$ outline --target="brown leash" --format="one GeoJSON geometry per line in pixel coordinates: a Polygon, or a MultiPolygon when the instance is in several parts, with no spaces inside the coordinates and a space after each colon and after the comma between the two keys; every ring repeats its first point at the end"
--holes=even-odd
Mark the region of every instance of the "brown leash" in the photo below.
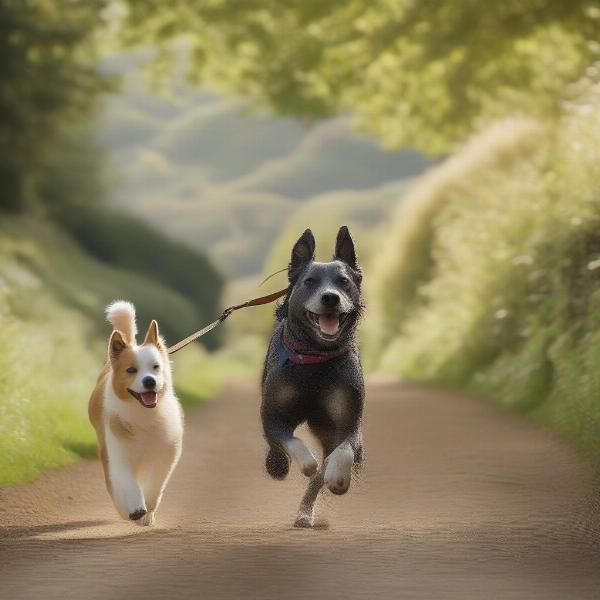
{"type": "Polygon", "coordinates": [[[252,299],[240,304],[228,307],[222,313],[219,318],[198,331],[183,339],[167,349],[168,354],[172,354],[187,346],[196,340],[205,335],[214,329],[224,321],[234,312],[243,308],[268,304],[286,295],[289,291],[289,287],[262,297],[252,299]]]}

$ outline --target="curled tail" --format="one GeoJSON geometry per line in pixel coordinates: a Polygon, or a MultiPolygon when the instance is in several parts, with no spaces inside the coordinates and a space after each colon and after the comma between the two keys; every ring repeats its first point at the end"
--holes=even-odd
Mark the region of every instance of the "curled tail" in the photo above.
{"type": "Polygon", "coordinates": [[[135,343],[137,332],[135,307],[132,303],[125,301],[115,301],[106,308],[106,317],[109,323],[111,323],[114,329],[121,331],[128,343],[135,343]]]}

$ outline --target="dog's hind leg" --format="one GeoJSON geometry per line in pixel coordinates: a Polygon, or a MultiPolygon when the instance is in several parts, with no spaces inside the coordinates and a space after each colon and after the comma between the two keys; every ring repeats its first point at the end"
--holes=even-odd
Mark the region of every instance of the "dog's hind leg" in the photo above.
{"type": "MultiPolygon", "coordinates": [[[[315,504],[319,494],[326,481],[326,474],[330,475],[341,467],[344,474],[346,465],[340,465],[338,461],[342,451],[335,452],[341,446],[345,448],[342,444],[336,446],[336,436],[325,427],[319,426],[321,424],[314,422],[309,422],[310,429],[320,442],[325,456],[322,467],[311,479],[300,504],[294,526],[298,528],[306,528],[313,527],[314,521],[315,504]],[[329,466],[333,459],[334,469],[329,466]]],[[[359,428],[344,439],[343,444],[349,444],[352,449],[352,441],[356,447],[356,451],[352,452],[349,471],[358,455],[362,453],[362,439],[359,428]]],[[[349,483],[349,475],[347,484],[345,480],[339,482],[347,491],[349,483]]]]}
{"type": "MultiPolygon", "coordinates": [[[[348,490],[350,482],[352,468],[360,468],[363,459],[362,438],[360,429],[350,435],[344,442],[333,449],[323,463],[322,467],[311,479],[300,504],[294,526],[298,528],[308,528],[314,526],[314,512],[316,500],[321,489],[325,484],[333,493],[342,494],[348,490]]],[[[326,453],[330,449],[327,438],[321,440],[326,453]]]]}
{"type": "Polygon", "coordinates": [[[298,528],[308,528],[314,526],[314,508],[316,500],[324,482],[323,471],[321,470],[311,477],[309,484],[300,504],[294,526],[298,528]]]}

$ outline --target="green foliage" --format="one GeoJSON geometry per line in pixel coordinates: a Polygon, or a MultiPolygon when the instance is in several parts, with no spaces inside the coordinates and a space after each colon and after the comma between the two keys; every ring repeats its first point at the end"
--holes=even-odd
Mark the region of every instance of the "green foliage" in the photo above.
{"type": "MultiPolygon", "coordinates": [[[[148,290],[144,283],[138,290],[132,284],[122,284],[121,288],[106,289],[102,295],[107,301],[111,300],[109,292],[120,298],[129,293],[131,300],[139,298],[141,316],[153,318],[163,317],[164,331],[171,340],[184,336],[204,322],[212,320],[218,312],[223,278],[202,254],[171,238],[129,214],[109,208],[105,203],[108,186],[103,154],[86,131],[72,126],[61,133],[55,142],[55,153],[44,161],[43,177],[40,181],[39,192],[45,203],[45,215],[71,235],[90,256],[138,278],[152,279],[156,289],[152,296],[143,297],[142,289],[148,290]],[[165,302],[167,289],[171,289],[178,298],[185,297],[188,305],[182,313],[170,312],[165,302]]],[[[219,337],[215,335],[206,337],[203,341],[213,345],[219,337]]],[[[73,303],[77,304],[77,291],[74,291],[73,303]]],[[[98,281],[99,293],[103,282],[98,281]]]]}
{"type": "Polygon", "coordinates": [[[495,400],[501,407],[525,411],[576,440],[600,464],[600,412],[596,400],[600,392],[597,364],[600,357],[600,214],[598,144],[600,137],[600,94],[595,84],[567,111],[556,130],[543,130],[528,122],[504,123],[471,142],[464,151],[424,178],[407,200],[406,209],[399,212],[394,226],[398,233],[390,238],[387,254],[397,258],[380,272],[378,309],[389,314],[381,319],[380,340],[387,340],[378,366],[408,378],[465,388],[495,400]],[[408,259],[416,251],[429,258],[415,270],[408,259]]]}
{"type": "Polygon", "coordinates": [[[103,24],[101,16],[105,0],[74,2],[70,0],[0,0],[0,115],[0,177],[2,181],[0,192],[0,210],[23,210],[35,200],[37,183],[44,159],[52,153],[55,136],[67,122],[88,117],[99,94],[108,88],[108,81],[98,73],[95,62],[95,33],[103,24]]]}
{"type": "Polygon", "coordinates": [[[389,146],[411,146],[435,154],[447,151],[466,138],[474,128],[505,115],[546,116],[558,113],[571,85],[579,80],[599,55],[600,10],[594,0],[515,0],[504,2],[441,0],[418,2],[407,0],[352,0],[348,2],[220,0],[191,4],[185,0],[140,3],[129,0],[126,36],[129,43],[155,42],[161,51],[156,63],[159,70],[174,61],[181,62],[181,45],[170,43],[183,37],[190,57],[189,78],[213,82],[223,89],[254,98],[256,104],[284,114],[312,120],[351,110],[361,127],[379,136],[389,146]]]}
{"type": "MultiPolygon", "coordinates": [[[[0,351],[0,486],[32,479],[43,470],[72,462],[79,456],[89,456],[95,454],[95,435],[87,420],[86,402],[96,375],[93,370],[101,364],[100,353],[94,358],[93,348],[89,346],[83,333],[87,327],[81,316],[45,296],[43,305],[53,319],[36,318],[25,321],[17,319],[2,304],[0,323],[3,333],[3,342],[0,351]]],[[[26,278],[23,271],[19,276],[26,278]]]]}
{"type": "MultiPolygon", "coordinates": [[[[67,205],[52,213],[55,220],[76,239],[88,253],[102,261],[130,272],[150,278],[159,284],[178,292],[189,300],[195,308],[198,324],[210,320],[217,314],[223,280],[206,258],[190,248],[167,237],[136,218],[104,208],[85,204],[75,208],[67,205]]],[[[183,327],[176,327],[179,332],[183,327]]]]}
{"type": "Polygon", "coordinates": [[[501,122],[470,143],[462,151],[428,172],[418,180],[400,206],[385,245],[386,260],[374,263],[374,296],[370,312],[376,312],[381,336],[377,343],[385,344],[398,333],[422,301],[418,290],[431,279],[435,265],[434,247],[438,229],[438,216],[448,210],[450,204],[463,202],[465,197],[472,197],[474,189],[485,189],[486,184],[481,180],[491,173],[498,173],[499,178],[530,158],[542,146],[547,136],[546,132],[534,122],[517,120],[501,122]]]}
{"type": "MultiPolygon", "coordinates": [[[[104,26],[105,0],[95,0],[83,3],[70,0],[25,1],[0,0],[0,76],[4,84],[0,89],[0,173],[3,183],[0,199],[0,210],[28,208],[50,216],[72,235],[95,257],[138,274],[151,274],[157,281],[189,297],[196,307],[197,320],[202,321],[215,313],[221,289],[221,277],[203,256],[180,243],[172,241],[139,220],[113,212],[102,206],[108,190],[103,154],[91,140],[89,120],[101,92],[107,90],[107,78],[99,73],[96,63],[97,58],[98,30],[104,26]]],[[[179,329],[173,326],[169,332],[173,333],[179,329]]]]}
{"type": "Polygon", "coordinates": [[[138,310],[140,329],[146,326],[152,318],[157,319],[168,342],[174,342],[199,328],[204,322],[199,315],[198,307],[190,298],[163,284],[150,273],[138,273],[92,258],[68,236],[59,232],[55,227],[27,219],[16,221],[5,218],[0,229],[0,272],[8,291],[4,300],[15,315],[24,320],[39,312],[43,314],[43,298],[38,302],[38,296],[41,290],[50,295],[58,302],[78,311],[91,322],[90,333],[94,335],[106,333],[106,326],[103,321],[103,312],[106,305],[115,299],[122,298],[133,301],[138,310]],[[27,281],[32,281],[32,289],[20,294],[20,278],[12,279],[13,270],[24,275],[27,281]]]}

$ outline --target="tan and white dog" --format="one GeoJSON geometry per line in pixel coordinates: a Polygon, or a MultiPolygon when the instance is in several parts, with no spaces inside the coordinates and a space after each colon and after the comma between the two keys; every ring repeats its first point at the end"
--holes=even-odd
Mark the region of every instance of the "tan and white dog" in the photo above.
{"type": "Polygon", "coordinates": [[[136,342],[137,331],[134,306],[130,302],[118,301],[107,307],[105,315],[114,328],[108,345],[108,359],[99,376],[89,403],[89,418],[97,433],[101,459],[107,488],[121,517],[135,521],[142,525],[152,525],[165,487],[181,453],[183,432],[183,412],[173,389],[170,363],[164,342],[160,336],[156,321],[152,321],[142,344],[138,346],[136,342]]]}

